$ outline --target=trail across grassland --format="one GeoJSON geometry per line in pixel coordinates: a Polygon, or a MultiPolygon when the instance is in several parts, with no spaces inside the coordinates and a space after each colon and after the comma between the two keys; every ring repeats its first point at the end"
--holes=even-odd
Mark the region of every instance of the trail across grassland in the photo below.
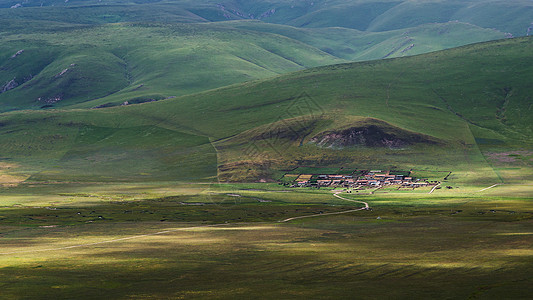
{"type": "MultiPolygon", "coordinates": [[[[21,254],[44,252],[65,250],[77,248],[87,247],[118,242],[136,239],[164,234],[173,232],[191,230],[208,227],[227,226],[232,225],[228,223],[222,223],[220,224],[206,225],[200,226],[196,226],[180,228],[171,228],[161,231],[153,233],[136,235],[132,236],[114,239],[91,243],[73,245],[69,246],[51,248],[39,249],[5,252],[0,252],[0,255],[21,254]]],[[[343,214],[357,211],[366,210],[370,208],[367,202],[359,201],[349,199],[339,196],[340,192],[338,192],[333,195],[336,197],[343,200],[357,203],[365,205],[364,207],[345,211],[331,213],[317,214],[294,217],[279,221],[280,222],[288,222],[292,220],[322,216],[343,214]]]]}
{"type": "Polygon", "coordinates": [[[499,185],[501,185],[501,183],[496,183],[498,184],[495,184],[486,188],[484,188],[478,191],[479,192],[481,192],[495,187],[499,185]]]}
{"type": "Polygon", "coordinates": [[[288,222],[294,220],[308,218],[324,216],[333,215],[344,214],[357,211],[366,210],[370,209],[369,204],[363,201],[359,201],[348,199],[340,196],[338,195],[342,192],[338,192],[333,195],[336,197],[343,200],[357,203],[362,204],[365,206],[361,208],[344,211],[339,212],[327,213],[309,215],[294,217],[286,219],[279,221],[280,222],[288,222]]]}
{"type": "Polygon", "coordinates": [[[440,184],[435,185],[431,190],[429,193],[430,194],[431,194],[442,184],[438,183],[440,184]]]}

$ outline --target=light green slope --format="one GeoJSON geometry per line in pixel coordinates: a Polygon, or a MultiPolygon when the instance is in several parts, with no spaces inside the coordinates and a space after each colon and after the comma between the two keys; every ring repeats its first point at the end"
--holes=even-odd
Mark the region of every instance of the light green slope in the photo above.
{"type": "MultiPolygon", "coordinates": [[[[269,123],[282,115],[294,98],[305,92],[327,112],[341,112],[341,114],[371,116],[389,120],[412,130],[451,139],[450,133],[439,126],[433,131],[427,125],[434,122],[433,114],[444,116],[443,123],[450,117],[461,119],[447,106],[472,122],[492,126],[498,132],[506,132],[508,126],[498,127],[501,123],[495,115],[503,99],[498,93],[508,86],[515,90],[513,95],[521,95],[510,102],[527,110],[529,104],[527,95],[531,88],[527,74],[532,73],[530,52],[531,38],[523,38],[484,43],[406,58],[337,65],[312,69],[258,82],[252,82],[153,104],[125,108],[124,112],[134,111],[148,115],[153,113],[179,111],[188,117],[180,119],[180,123],[216,138],[223,138],[250,128],[254,125],[269,123]],[[449,93],[463,97],[448,97],[446,104],[442,99],[449,93]],[[228,120],[232,120],[231,126],[220,126],[228,120]],[[211,122],[195,122],[203,118],[211,122]],[[464,103],[465,98],[472,99],[470,103],[464,103]],[[417,122],[412,122],[415,112],[417,122]]],[[[531,116],[523,113],[512,122],[520,127],[515,129],[526,135],[532,123],[531,116]]],[[[519,138],[520,134],[509,138],[519,138]]]]}
{"type": "Polygon", "coordinates": [[[486,29],[466,23],[452,22],[420,25],[416,27],[382,32],[365,32],[352,29],[338,27],[326,28],[297,28],[289,26],[272,24],[256,21],[234,21],[230,22],[220,23],[220,26],[225,26],[242,29],[279,34],[311,45],[335,56],[349,60],[358,61],[397,57],[420,54],[440,50],[451,48],[473,43],[505,38],[505,33],[492,29],[486,29]]]}
{"type": "Polygon", "coordinates": [[[469,23],[486,28],[494,28],[503,32],[509,32],[516,36],[524,36],[533,19],[533,4],[527,0],[515,0],[511,1],[499,0],[377,0],[312,0],[298,1],[276,0],[268,1],[260,0],[238,1],[233,0],[167,1],[134,1],[108,0],[94,1],[72,0],[68,1],[58,0],[41,1],[31,0],[22,1],[14,0],[1,0],[0,5],[0,17],[6,19],[43,20],[87,24],[95,24],[121,22],[161,22],[165,23],[214,22],[231,20],[254,19],[270,23],[282,24],[310,28],[341,27],[367,31],[386,31],[414,27],[424,24],[443,23],[456,20],[469,23]],[[20,8],[9,8],[19,3],[20,8]]]}
{"type": "MultiPolygon", "coordinates": [[[[431,168],[474,174],[464,179],[484,183],[499,180],[480,151],[495,149],[531,149],[533,119],[527,112],[531,105],[532,86],[529,81],[532,75],[531,38],[523,38],[480,44],[407,58],[338,65],[307,70],[274,78],[142,105],[93,110],[18,112],[3,114],[0,119],[3,159],[21,164],[21,169],[39,169],[32,179],[67,180],[71,178],[91,178],[102,181],[107,175],[109,180],[204,178],[215,175],[213,171],[190,177],[181,165],[189,163],[204,171],[214,164],[213,145],[217,152],[218,175],[223,179],[251,180],[275,178],[277,170],[299,165],[431,168]],[[377,128],[382,136],[372,142],[380,143],[385,135],[395,135],[394,139],[407,141],[399,147],[379,146],[375,147],[357,146],[340,149],[319,147],[313,141],[330,132],[339,132],[351,128],[377,128]],[[94,138],[86,139],[80,136],[88,128],[99,128],[94,138]],[[104,167],[91,171],[89,165],[100,158],[104,167]],[[134,166],[130,175],[130,163],[148,157],[148,162],[134,166]],[[187,153],[199,155],[190,160],[187,153]],[[163,143],[165,135],[169,137],[168,144],[163,143]],[[206,144],[207,136],[213,146],[206,144]],[[183,139],[191,140],[190,146],[183,139]],[[86,167],[87,173],[79,172],[86,167]]],[[[531,168],[529,163],[521,167],[531,168]]]]}
{"type": "Polygon", "coordinates": [[[113,24],[109,25],[68,28],[43,32],[20,34],[14,32],[1,37],[0,56],[0,91],[5,90],[0,95],[3,110],[26,108],[37,108],[48,105],[65,106],[102,98],[98,101],[84,104],[84,107],[92,107],[112,102],[119,104],[127,101],[134,103],[184,95],[231,84],[303,69],[309,67],[324,65],[343,61],[313,47],[283,36],[231,29],[219,29],[208,24],[188,25],[163,25],[113,24]]]}
{"type": "Polygon", "coordinates": [[[54,23],[44,23],[40,31],[25,30],[15,35],[16,29],[0,38],[4,41],[0,47],[0,101],[3,111],[24,108],[73,107],[86,108],[154,101],[193,93],[241,82],[269,77],[310,67],[342,62],[348,60],[366,60],[404,56],[443,49],[469,43],[504,37],[502,33],[460,23],[431,24],[405,30],[380,33],[370,33],[340,28],[316,29],[298,29],[293,27],[256,22],[239,21],[213,24],[172,25],[113,24],[98,26],[70,26],[54,23]]]}
{"type": "Polygon", "coordinates": [[[0,124],[3,134],[0,146],[0,163],[11,166],[15,173],[30,181],[88,182],[153,181],[197,181],[212,180],[216,173],[216,153],[208,138],[167,129],[154,125],[141,125],[121,128],[118,117],[110,115],[103,115],[79,113],[65,117],[55,114],[27,114],[21,115],[4,115],[0,124]],[[91,120],[83,120],[83,116],[90,116],[91,120]]]}

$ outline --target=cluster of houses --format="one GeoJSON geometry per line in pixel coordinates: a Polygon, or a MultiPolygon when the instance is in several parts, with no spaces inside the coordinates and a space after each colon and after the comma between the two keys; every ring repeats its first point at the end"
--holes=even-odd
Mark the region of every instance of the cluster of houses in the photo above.
{"type": "Polygon", "coordinates": [[[344,187],[348,188],[367,187],[378,187],[392,185],[397,185],[400,187],[410,187],[414,188],[439,184],[435,181],[430,182],[426,180],[417,179],[406,175],[393,174],[389,171],[373,170],[369,171],[362,171],[357,176],[351,175],[327,174],[303,174],[299,175],[292,186],[295,187],[344,187]]]}

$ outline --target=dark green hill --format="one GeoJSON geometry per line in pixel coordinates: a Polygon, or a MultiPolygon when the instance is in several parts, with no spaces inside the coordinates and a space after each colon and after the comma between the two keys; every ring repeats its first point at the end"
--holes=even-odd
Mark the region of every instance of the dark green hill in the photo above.
{"type": "Polygon", "coordinates": [[[72,178],[99,180],[182,180],[214,176],[214,154],[216,150],[219,179],[228,180],[251,180],[276,178],[279,170],[301,166],[389,167],[449,170],[461,174],[462,181],[483,183],[513,180],[502,175],[490,159],[492,154],[520,150],[518,162],[510,167],[525,168],[523,181],[531,175],[531,161],[527,156],[533,144],[533,119],[530,113],[533,90],[533,58],[530,51],[533,41],[530,37],[478,44],[429,54],[404,58],[321,67],[268,79],[142,105],[93,110],[47,111],[32,111],[5,113],[0,116],[0,140],[2,159],[18,164],[18,173],[29,174],[36,180],[68,180],[72,178]],[[317,146],[316,140],[330,133],[341,133],[341,141],[350,135],[341,132],[355,128],[366,128],[370,130],[362,136],[373,139],[369,144],[347,144],[341,150],[330,146],[336,141],[329,139],[327,144],[317,146]],[[106,167],[92,170],[93,161],[102,161],[106,167]],[[391,137],[402,142],[391,146],[386,143],[391,137]]]}

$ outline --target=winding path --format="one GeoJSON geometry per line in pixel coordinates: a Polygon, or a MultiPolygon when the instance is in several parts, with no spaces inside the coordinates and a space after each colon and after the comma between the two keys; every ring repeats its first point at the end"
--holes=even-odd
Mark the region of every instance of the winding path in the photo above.
{"type": "Polygon", "coordinates": [[[302,216],[289,218],[279,221],[280,222],[288,222],[294,220],[306,218],[319,217],[319,216],[336,215],[348,213],[358,211],[364,210],[368,210],[370,209],[369,204],[363,201],[359,201],[348,199],[340,196],[338,195],[342,192],[338,192],[333,195],[336,197],[343,200],[357,203],[361,204],[365,204],[363,208],[354,209],[345,211],[328,213],[317,214],[309,215],[302,216]]]}
{"type": "Polygon", "coordinates": [[[442,184],[440,183],[436,185],[431,189],[432,190],[428,193],[431,194],[442,184]]]}
{"type": "MultiPolygon", "coordinates": [[[[40,249],[25,250],[19,251],[4,252],[0,252],[0,255],[21,254],[53,251],[66,250],[75,248],[79,248],[112,243],[136,239],[152,236],[160,235],[173,232],[190,230],[194,229],[210,227],[226,226],[232,224],[226,223],[222,223],[220,224],[215,224],[209,225],[197,226],[178,228],[171,228],[161,231],[153,233],[137,235],[126,237],[121,238],[113,239],[90,243],[73,245],[61,247],[40,249]]],[[[359,201],[349,199],[339,196],[340,192],[338,192],[333,195],[340,199],[361,204],[364,204],[364,207],[345,211],[329,213],[317,214],[294,217],[283,220],[277,221],[282,223],[284,222],[288,222],[292,220],[322,216],[343,214],[358,211],[371,209],[370,208],[367,202],[359,201]]]]}
{"type": "Polygon", "coordinates": [[[495,184],[486,188],[484,188],[478,191],[479,192],[481,192],[495,187],[499,185],[501,185],[501,183],[496,183],[498,184],[495,184]]]}

